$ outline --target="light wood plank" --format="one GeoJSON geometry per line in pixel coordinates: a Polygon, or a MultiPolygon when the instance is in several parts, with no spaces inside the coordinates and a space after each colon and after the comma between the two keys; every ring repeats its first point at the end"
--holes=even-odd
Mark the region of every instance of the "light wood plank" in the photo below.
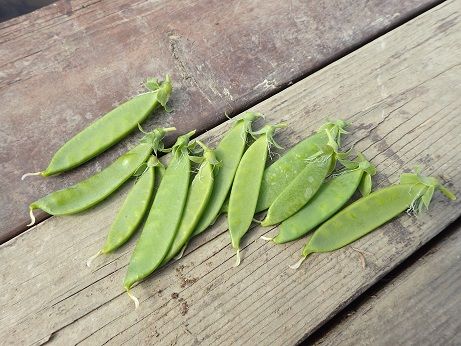
{"type": "Polygon", "coordinates": [[[457,221],[456,229],[433,248],[410,267],[386,284],[384,288],[368,299],[314,344],[317,345],[458,345],[461,340],[461,259],[460,253],[461,245],[461,224],[457,221]]]}
{"type": "MultiPolygon", "coordinates": [[[[0,247],[0,297],[1,317],[0,337],[3,342],[24,344],[39,343],[49,339],[58,344],[80,342],[87,345],[155,342],[161,344],[289,344],[298,342],[445,227],[460,214],[460,202],[449,203],[437,193],[429,213],[417,218],[405,215],[359,241],[354,246],[375,254],[364,271],[350,247],[333,253],[313,256],[297,271],[290,271],[287,266],[298,259],[303,240],[278,247],[258,239],[269,231],[258,227],[250,232],[243,242],[243,261],[240,267],[233,268],[234,259],[224,221],[220,220],[206,236],[194,242],[191,252],[174,265],[168,266],[134,289],[141,302],[141,308],[136,311],[123,291],[121,283],[126,269],[132,244],[113,256],[99,259],[92,270],[85,268],[85,260],[96,252],[127,189],[82,216],[54,217],[0,247]]],[[[422,165],[427,174],[437,175],[457,193],[461,193],[460,139],[461,25],[460,21],[461,1],[449,1],[397,29],[258,105],[253,109],[264,112],[270,122],[285,120],[290,128],[277,138],[288,147],[314,130],[328,117],[340,117],[351,121],[353,133],[345,143],[353,144],[376,164],[379,172],[374,180],[378,186],[396,182],[400,173],[416,164],[422,165]]],[[[209,143],[215,143],[230,124],[226,123],[201,136],[209,143]]]]}

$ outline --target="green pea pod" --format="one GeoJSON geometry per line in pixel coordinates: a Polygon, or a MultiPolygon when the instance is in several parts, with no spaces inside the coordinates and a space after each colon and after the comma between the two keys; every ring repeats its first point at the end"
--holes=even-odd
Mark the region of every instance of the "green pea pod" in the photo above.
{"type": "Polygon", "coordinates": [[[136,283],[141,281],[153,272],[160,265],[167,254],[171,246],[180,222],[187,196],[190,177],[190,162],[188,153],[189,139],[196,132],[193,131],[179,137],[172,149],[172,158],[166,169],[150,210],[147,219],[132,255],[124,281],[124,286],[131,298],[135,300],[136,307],[138,305],[137,301],[129,292],[130,288],[136,283]]]}
{"type": "Polygon", "coordinates": [[[281,222],[293,215],[298,211],[315,195],[338,158],[342,159],[347,155],[344,153],[338,153],[338,147],[339,145],[337,141],[331,134],[327,128],[326,132],[329,139],[328,144],[323,147],[320,151],[308,159],[305,167],[293,180],[274,201],[269,208],[266,217],[261,223],[262,226],[270,226],[281,222]]]}
{"type": "Polygon", "coordinates": [[[154,80],[148,80],[146,85],[150,90],[149,92],[139,95],[124,103],[103,116],[77,134],[62,146],[53,156],[48,166],[44,171],[35,173],[27,173],[23,175],[22,179],[30,175],[37,175],[48,176],[67,171],[80,165],[93,158],[118,142],[125,137],[147,118],[158,105],[162,105],[165,108],[172,90],[172,84],[169,76],[167,75],[164,82],[158,83],[154,80]]]}
{"type": "Polygon", "coordinates": [[[434,190],[438,189],[450,199],[457,198],[434,178],[421,176],[419,173],[413,174],[406,173],[401,175],[400,184],[389,186],[372,193],[356,201],[335,215],[319,227],[304,247],[301,260],[291,267],[294,269],[298,268],[307,256],[313,253],[334,251],[347,245],[364,236],[406,210],[409,213],[422,211],[424,207],[429,205],[434,190]]]}
{"type": "MultiPolygon", "coordinates": [[[[281,223],[279,227],[279,233],[273,238],[262,238],[267,240],[271,240],[279,244],[297,239],[305,235],[337,212],[351,197],[364,180],[368,182],[368,177],[371,185],[371,176],[375,174],[375,167],[368,162],[363,155],[359,154],[358,160],[347,166],[348,170],[341,172],[331,179],[323,184],[313,198],[299,211],[281,223]]],[[[363,192],[366,195],[370,194],[371,186],[367,185],[363,192]]]]}
{"type": "Polygon", "coordinates": [[[166,132],[174,130],[176,128],[160,128],[144,136],[140,144],[118,158],[110,165],[98,173],[68,188],[56,191],[30,204],[31,223],[27,226],[33,225],[35,221],[32,210],[41,209],[52,215],[64,215],[77,213],[92,207],[106,198],[128,180],[138,168],[141,165],[146,161],[153,150],[155,151],[163,147],[162,140],[166,132]]]}
{"type": "Polygon", "coordinates": [[[151,156],[148,161],[143,173],[140,176],[128,194],[122,206],[118,212],[112,224],[105,242],[101,249],[87,261],[87,266],[90,267],[92,261],[101,254],[106,254],[114,251],[126,243],[132,236],[139,227],[150,205],[154,190],[155,176],[155,171],[157,166],[161,165],[156,156],[151,156]]]}
{"type": "Polygon", "coordinates": [[[280,158],[265,169],[263,179],[260,190],[256,212],[262,211],[268,208],[281,193],[306,166],[306,161],[318,152],[318,148],[326,145],[329,140],[326,130],[330,131],[332,137],[339,141],[341,134],[347,133],[344,129],[347,124],[342,120],[325,123],[316,133],[300,142],[287,152],[280,158]]]}
{"type": "Polygon", "coordinates": [[[207,147],[202,142],[198,141],[197,142],[204,149],[203,161],[190,186],[186,203],[179,227],[172,245],[167,255],[163,261],[163,265],[167,263],[183,249],[191,236],[197,224],[207,205],[212,192],[214,179],[213,174],[214,167],[220,164],[217,160],[213,151],[207,147]]]}
{"type": "Polygon", "coordinates": [[[234,124],[233,128],[228,131],[215,150],[215,154],[218,160],[221,164],[215,171],[214,185],[212,194],[208,205],[194,231],[194,236],[201,233],[215,221],[220,212],[221,207],[228,196],[238,166],[246,145],[248,132],[251,131],[251,123],[261,116],[259,113],[248,112],[234,124]]]}
{"type": "Polygon", "coordinates": [[[274,144],[273,136],[277,128],[286,127],[283,123],[276,125],[267,125],[262,129],[254,133],[260,135],[250,147],[245,152],[238,166],[230,194],[228,210],[228,223],[232,246],[237,252],[237,259],[236,266],[240,265],[240,240],[248,230],[252,221],[256,206],[268,151],[269,145],[274,144]]]}

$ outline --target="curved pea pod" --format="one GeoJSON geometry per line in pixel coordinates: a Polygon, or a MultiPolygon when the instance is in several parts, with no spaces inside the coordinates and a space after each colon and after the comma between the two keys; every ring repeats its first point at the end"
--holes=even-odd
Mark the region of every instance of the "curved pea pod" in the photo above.
{"type": "MultiPolygon", "coordinates": [[[[124,286],[131,298],[134,298],[129,291],[134,284],[141,281],[153,272],[160,265],[167,254],[171,246],[179,225],[184,208],[188,192],[190,176],[190,161],[188,153],[189,139],[196,131],[193,131],[179,137],[172,149],[172,158],[166,169],[150,210],[141,234],[137,242],[132,255],[124,281],[124,286]]],[[[138,302],[134,299],[137,307],[138,302]]]]}
{"type": "Polygon", "coordinates": [[[94,259],[100,255],[112,252],[124,245],[133,235],[139,227],[150,205],[154,189],[156,167],[161,165],[156,156],[151,156],[147,162],[146,167],[140,166],[144,170],[128,194],[123,204],[119,210],[110,228],[105,242],[99,251],[86,262],[89,268],[94,259]]]}
{"type": "Polygon", "coordinates": [[[407,173],[401,174],[400,184],[390,186],[372,193],[358,200],[342,210],[319,227],[304,247],[300,261],[291,267],[294,269],[298,268],[307,256],[313,253],[334,251],[347,245],[364,236],[392,219],[404,211],[410,212],[422,212],[424,208],[428,208],[435,189],[439,190],[448,198],[452,200],[457,198],[434,178],[421,176],[418,171],[416,174],[407,173]]]}
{"type": "Polygon", "coordinates": [[[279,244],[297,239],[305,235],[337,212],[341,208],[342,208],[360,186],[364,186],[360,189],[364,195],[369,195],[371,188],[371,176],[376,173],[375,166],[371,165],[360,153],[358,161],[353,161],[347,164],[348,170],[341,172],[323,184],[313,198],[299,211],[281,223],[278,228],[279,232],[274,238],[262,238],[267,240],[271,240],[279,244]]]}
{"type": "Polygon", "coordinates": [[[167,255],[163,261],[163,264],[165,264],[178,254],[185,246],[192,234],[209,201],[213,188],[214,179],[213,174],[214,167],[220,165],[213,151],[207,147],[202,142],[198,141],[197,142],[204,150],[203,161],[189,188],[188,196],[180,224],[172,245],[167,255]]]}
{"type": "Polygon", "coordinates": [[[97,120],[77,134],[62,146],[53,156],[47,168],[43,171],[35,173],[27,173],[23,175],[22,179],[30,175],[37,175],[48,176],[67,171],[80,165],[93,158],[118,142],[125,137],[131,132],[152,113],[153,110],[161,104],[166,109],[168,100],[172,90],[172,85],[168,74],[164,81],[159,83],[152,79],[147,81],[146,85],[150,90],[149,92],[139,95],[122,104],[97,120]]]}
{"type": "Polygon", "coordinates": [[[64,215],[77,213],[87,209],[95,205],[103,200],[116,190],[133,175],[136,170],[147,160],[152,151],[163,147],[162,140],[166,132],[174,130],[174,128],[160,128],[144,136],[140,144],[118,158],[110,165],[98,173],[68,188],[56,191],[30,204],[31,223],[27,226],[33,225],[35,221],[32,210],[41,209],[52,215],[64,215]]]}
{"type": "Polygon", "coordinates": [[[292,181],[306,166],[306,162],[310,157],[314,155],[319,151],[319,147],[325,146],[329,140],[326,130],[330,131],[332,137],[339,141],[341,134],[348,133],[343,129],[348,125],[342,119],[334,122],[329,122],[322,125],[316,133],[300,142],[288,151],[280,158],[265,169],[263,179],[260,190],[256,212],[262,211],[270,207],[273,202],[292,181]]]}
{"type": "Polygon", "coordinates": [[[328,144],[323,147],[320,151],[308,159],[305,167],[292,181],[273,202],[269,208],[266,217],[261,223],[262,226],[270,226],[281,222],[293,215],[298,211],[315,195],[338,158],[343,159],[347,155],[344,153],[339,153],[337,140],[332,136],[327,128],[326,132],[329,138],[328,144]]]}
{"type": "Polygon", "coordinates": [[[267,125],[262,129],[254,134],[261,134],[252,145],[247,149],[242,158],[238,167],[229,197],[228,216],[228,223],[232,246],[237,252],[237,258],[236,267],[240,262],[240,241],[250,227],[254,215],[267,156],[269,145],[274,144],[273,136],[277,128],[286,127],[283,123],[276,125],[267,125]]]}
{"type": "Polygon", "coordinates": [[[246,145],[248,132],[251,130],[251,124],[258,118],[262,116],[257,113],[249,112],[239,119],[223,138],[214,151],[218,161],[220,162],[220,166],[215,168],[214,188],[207,207],[205,210],[194,231],[194,235],[200,234],[215,221],[220,212],[221,208],[229,193],[238,166],[246,145]]]}

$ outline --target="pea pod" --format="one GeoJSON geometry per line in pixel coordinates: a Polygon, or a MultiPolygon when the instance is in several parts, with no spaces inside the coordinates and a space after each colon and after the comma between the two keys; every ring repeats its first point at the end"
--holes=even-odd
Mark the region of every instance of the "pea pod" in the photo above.
{"type": "Polygon", "coordinates": [[[242,118],[238,120],[221,141],[215,150],[215,154],[221,165],[215,170],[214,187],[208,205],[198,223],[194,231],[194,235],[200,234],[215,221],[220,212],[222,206],[229,193],[239,163],[244,151],[247,140],[247,135],[251,128],[251,123],[262,115],[252,112],[247,112],[242,118]]]}
{"type": "Polygon", "coordinates": [[[435,189],[439,189],[446,197],[452,200],[457,199],[450,191],[440,184],[437,179],[430,177],[425,177],[416,172],[415,174],[405,173],[401,175],[400,184],[390,186],[372,193],[356,201],[338,213],[317,229],[304,248],[301,260],[291,267],[295,269],[299,267],[308,255],[319,252],[328,252],[336,250],[349,244],[362,237],[395,217],[404,211],[413,212],[422,212],[424,208],[428,208],[435,189]]]}
{"type": "Polygon", "coordinates": [[[371,189],[371,176],[375,174],[376,168],[368,162],[363,155],[359,154],[358,160],[345,163],[348,170],[339,173],[334,177],[323,184],[313,198],[299,211],[281,223],[278,228],[279,232],[274,238],[262,238],[267,240],[271,240],[279,244],[298,239],[312,230],[330,217],[340,209],[352,196],[357,189],[362,185],[361,190],[364,196],[369,194],[371,189]]]}
{"type": "Polygon", "coordinates": [[[255,211],[268,151],[270,144],[278,146],[272,138],[277,128],[287,127],[283,123],[276,125],[267,125],[259,131],[253,133],[253,135],[260,135],[250,147],[245,152],[238,166],[230,194],[228,210],[228,223],[232,246],[237,252],[237,257],[236,266],[240,265],[240,241],[250,227],[255,211]]]}
{"type": "Polygon", "coordinates": [[[82,164],[101,153],[118,142],[125,137],[137,127],[159,104],[166,108],[172,89],[170,77],[167,75],[164,81],[159,83],[153,79],[148,80],[146,85],[150,90],[149,92],[139,95],[122,104],[94,122],[86,128],[77,134],[67,142],[54,154],[47,168],[43,171],[35,173],[27,173],[22,176],[22,179],[31,175],[37,175],[48,176],[60,173],[76,167],[82,164]]]}
{"type": "Polygon", "coordinates": [[[37,209],[41,209],[51,215],[64,215],[77,213],[87,209],[95,205],[103,200],[116,190],[133,175],[136,170],[146,161],[153,150],[156,151],[163,148],[163,144],[162,140],[166,132],[174,130],[176,128],[159,128],[150,133],[146,134],[138,145],[126,153],[122,155],[110,165],[98,173],[68,188],[53,192],[42,198],[34,202],[29,206],[31,218],[31,222],[28,226],[34,225],[35,219],[33,215],[33,210],[37,209]]]}
{"type": "Polygon", "coordinates": [[[154,189],[155,175],[155,170],[157,166],[161,165],[156,156],[151,156],[147,162],[146,167],[140,166],[144,170],[128,194],[122,206],[118,212],[112,224],[107,236],[105,243],[99,251],[86,262],[89,268],[94,259],[100,255],[112,252],[119,248],[127,242],[139,227],[150,205],[154,189]]]}
{"type": "Polygon", "coordinates": [[[207,205],[212,192],[214,179],[213,174],[214,167],[220,165],[213,151],[207,147],[202,142],[198,141],[196,142],[203,148],[204,152],[201,165],[190,186],[186,203],[179,227],[171,247],[163,262],[164,265],[181,251],[187,243],[207,205]]]}
{"type": "Polygon", "coordinates": [[[332,135],[328,129],[324,129],[329,137],[328,144],[319,149],[322,149],[308,159],[305,167],[293,180],[274,201],[269,208],[266,217],[261,223],[262,226],[270,226],[282,222],[300,210],[316,193],[322,184],[328,174],[335,165],[337,158],[341,159],[345,158],[346,154],[338,152],[338,144],[336,140],[332,135]]]}
{"type": "Polygon", "coordinates": [[[153,272],[160,265],[167,254],[171,246],[180,222],[188,192],[190,176],[190,161],[188,153],[189,139],[196,132],[193,131],[179,137],[172,149],[172,158],[166,169],[150,210],[145,224],[133,252],[124,281],[124,286],[131,298],[135,301],[135,305],[138,305],[137,300],[129,292],[133,285],[141,281],[153,272]]]}
{"type": "Polygon", "coordinates": [[[334,122],[328,122],[321,126],[316,133],[300,142],[287,152],[280,158],[265,169],[263,179],[260,190],[256,212],[259,212],[269,208],[272,203],[306,166],[306,160],[318,152],[318,148],[326,145],[329,139],[326,130],[330,131],[332,137],[339,142],[341,134],[348,133],[343,129],[348,125],[342,119],[334,122]]]}

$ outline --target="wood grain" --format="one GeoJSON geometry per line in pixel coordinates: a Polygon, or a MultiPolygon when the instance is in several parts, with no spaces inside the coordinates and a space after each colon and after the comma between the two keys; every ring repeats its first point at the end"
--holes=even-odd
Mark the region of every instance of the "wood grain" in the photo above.
{"type": "MultiPolygon", "coordinates": [[[[141,308],[134,312],[132,303],[123,291],[122,283],[133,242],[114,255],[97,259],[90,271],[85,265],[85,260],[99,249],[116,211],[126,193],[126,187],[108,201],[87,213],[70,217],[52,217],[0,247],[0,306],[1,310],[0,337],[5,344],[39,344],[49,340],[57,344],[191,344],[279,345],[296,343],[314,331],[334,314],[444,228],[460,215],[460,201],[450,202],[436,193],[429,213],[416,218],[404,215],[354,244],[357,248],[371,252],[366,269],[362,269],[357,254],[348,247],[333,253],[312,256],[297,272],[287,266],[297,260],[304,241],[277,246],[258,239],[262,234],[271,235],[271,230],[255,227],[243,240],[242,265],[233,269],[234,258],[224,220],[220,220],[203,238],[197,238],[181,261],[164,268],[134,289],[141,302],[141,308]]],[[[265,113],[269,122],[284,120],[290,126],[276,138],[287,148],[317,128],[328,117],[350,120],[352,133],[346,140],[346,146],[353,144],[377,165],[376,185],[381,186],[396,182],[401,172],[419,164],[426,174],[437,176],[457,194],[461,194],[460,120],[461,50],[461,1],[448,1],[256,106],[254,110],[265,113]]],[[[227,122],[203,134],[202,138],[213,145],[229,126],[227,122]]]]}
{"type": "Polygon", "coordinates": [[[176,84],[172,104],[175,110],[172,114],[157,113],[146,122],[145,127],[175,125],[180,133],[195,129],[202,132],[224,121],[224,111],[233,115],[265,98],[379,34],[438,2],[438,0],[392,0],[384,2],[377,0],[324,0],[312,2],[290,1],[228,1],[204,0],[196,1],[63,0],[32,13],[0,24],[0,121],[1,125],[0,138],[0,243],[25,230],[28,222],[27,205],[45,194],[73,183],[104,167],[136,140],[138,133],[90,163],[68,174],[46,179],[36,177],[23,182],[18,179],[24,173],[44,169],[55,151],[70,137],[115,106],[142,91],[141,84],[146,77],[171,73],[176,84]]]}
{"type": "Polygon", "coordinates": [[[339,323],[314,345],[454,345],[459,344],[461,337],[461,272],[460,250],[461,246],[461,225],[457,221],[456,229],[426,254],[410,267],[386,284],[386,286],[357,309],[349,314],[347,318],[339,323]]]}

